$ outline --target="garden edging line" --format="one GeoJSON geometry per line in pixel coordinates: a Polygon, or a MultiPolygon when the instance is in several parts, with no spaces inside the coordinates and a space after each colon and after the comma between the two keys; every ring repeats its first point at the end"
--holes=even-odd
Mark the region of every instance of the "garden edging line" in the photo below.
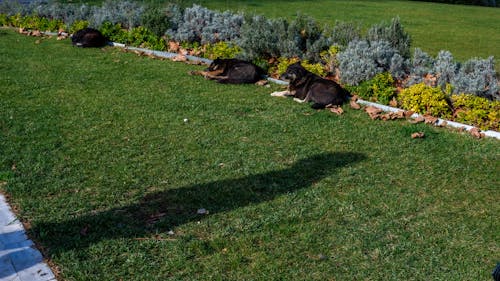
{"type": "MultiPolygon", "coordinates": [[[[109,45],[116,47],[120,47],[129,50],[137,51],[142,52],[146,54],[171,59],[175,57],[179,56],[179,54],[161,51],[156,51],[143,48],[125,46],[127,45],[120,43],[111,42],[109,45]]],[[[435,125],[440,126],[444,125],[456,128],[462,128],[468,131],[476,127],[456,122],[439,118],[435,125]]],[[[386,112],[394,112],[403,111],[401,109],[380,104],[366,101],[359,99],[358,98],[357,103],[364,105],[373,106],[382,110],[386,112]]],[[[201,62],[207,64],[211,64],[212,60],[189,55],[184,56],[190,61],[201,62]]],[[[500,132],[490,130],[485,131],[480,131],[486,136],[495,138],[500,140],[500,132]]],[[[275,79],[270,77],[266,77],[267,80],[274,83],[282,85],[288,85],[288,82],[281,80],[275,79]]],[[[415,113],[410,117],[414,118],[423,117],[419,114],[415,113]]]]}

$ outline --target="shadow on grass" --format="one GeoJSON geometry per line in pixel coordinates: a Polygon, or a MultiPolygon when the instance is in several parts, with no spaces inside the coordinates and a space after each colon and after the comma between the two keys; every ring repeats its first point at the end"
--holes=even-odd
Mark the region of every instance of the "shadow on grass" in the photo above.
{"type": "Polygon", "coordinates": [[[328,176],[335,176],[335,171],[340,168],[365,159],[363,154],[347,152],[338,152],[315,155],[298,161],[288,168],[239,178],[181,187],[147,195],[140,202],[125,207],[89,214],[59,222],[42,223],[34,226],[31,230],[37,237],[39,241],[53,253],[83,248],[106,239],[147,237],[170,230],[177,226],[196,220],[201,220],[208,215],[199,214],[198,210],[203,208],[209,211],[208,217],[215,213],[229,211],[242,207],[271,200],[282,194],[293,192],[310,186],[328,176]]]}

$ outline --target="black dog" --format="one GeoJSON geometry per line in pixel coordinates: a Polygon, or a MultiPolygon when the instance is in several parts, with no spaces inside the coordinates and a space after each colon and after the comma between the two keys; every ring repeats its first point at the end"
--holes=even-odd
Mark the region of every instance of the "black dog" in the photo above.
{"type": "Polygon", "coordinates": [[[108,41],[106,37],[104,37],[100,31],[92,28],[86,28],[80,30],[73,34],[73,35],[71,39],[74,46],[83,47],[102,47],[106,45],[108,41]]]}
{"type": "Polygon", "coordinates": [[[311,107],[315,109],[319,109],[324,108],[329,105],[341,105],[346,101],[349,96],[349,92],[341,87],[340,85],[333,81],[322,78],[308,71],[298,62],[289,66],[284,74],[281,75],[280,79],[289,81],[288,91],[275,92],[270,95],[275,96],[292,96],[296,98],[294,100],[301,102],[307,102],[312,101],[313,103],[311,107]]]}
{"type": "Polygon", "coordinates": [[[255,83],[260,80],[261,80],[265,72],[263,69],[252,63],[243,60],[235,59],[222,59],[216,58],[205,71],[194,71],[189,73],[196,75],[201,75],[208,79],[215,80],[220,83],[232,84],[251,83],[255,83]]]}

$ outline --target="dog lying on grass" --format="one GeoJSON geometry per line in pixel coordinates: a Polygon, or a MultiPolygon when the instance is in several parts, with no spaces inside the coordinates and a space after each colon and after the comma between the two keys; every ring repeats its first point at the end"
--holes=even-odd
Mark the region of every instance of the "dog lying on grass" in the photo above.
{"type": "Polygon", "coordinates": [[[74,46],[83,47],[102,47],[106,45],[108,41],[106,37],[104,37],[100,31],[92,28],[86,28],[78,31],[74,33],[72,37],[71,36],[72,43],[74,46]]]}
{"type": "Polygon", "coordinates": [[[253,63],[237,59],[222,59],[216,58],[205,71],[193,71],[189,73],[192,75],[201,75],[208,79],[214,80],[220,83],[231,84],[254,83],[262,79],[265,72],[264,70],[253,63]]]}
{"type": "Polygon", "coordinates": [[[288,91],[276,92],[271,93],[271,96],[279,96],[281,97],[292,96],[296,102],[313,102],[311,107],[314,109],[319,109],[324,108],[327,106],[338,106],[343,104],[348,98],[350,94],[347,90],[343,89],[340,85],[333,81],[322,78],[308,71],[298,62],[289,66],[285,72],[285,73],[280,76],[280,79],[289,81],[288,91]]]}

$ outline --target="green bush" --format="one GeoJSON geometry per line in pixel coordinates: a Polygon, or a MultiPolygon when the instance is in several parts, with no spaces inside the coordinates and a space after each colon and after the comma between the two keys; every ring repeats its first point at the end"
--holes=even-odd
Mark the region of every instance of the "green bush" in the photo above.
{"type": "Polygon", "coordinates": [[[290,58],[280,57],[282,58],[278,58],[278,62],[276,66],[275,67],[271,69],[271,72],[275,73],[279,76],[285,72],[288,67],[289,66],[295,63],[300,61],[302,66],[307,70],[315,74],[320,76],[324,76],[327,74],[322,64],[318,63],[311,63],[306,60],[302,60],[301,62],[299,58],[290,58]]]}
{"type": "Polygon", "coordinates": [[[485,98],[469,94],[461,94],[459,95],[452,95],[451,99],[455,111],[454,116],[456,121],[476,126],[484,130],[490,129],[498,131],[500,128],[500,101],[491,101],[485,98]]]}
{"type": "Polygon", "coordinates": [[[393,78],[390,73],[386,72],[377,74],[374,78],[363,82],[358,86],[351,87],[351,91],[356,93],[362,98],[367,100],[374,101],[384,104],[388,104],[397,94],[395,86],[395,82],[393,78]]]}
{"type": "Polygon", "coordinates": [[[120,24],[114,24],[110,22],[104,22],[100,27],[99,29],[102,34],[111,41],[115,42],[120,43],[126,44],[128,40],[128,32],[122,28],[120,24]]]}
{"type": "Polygon", "coordinates": [[[141,47],[156,50],[160,50],[162,51],[167,49],[166,42],[164,39],[156,35],[151,31],[144,27],[141,26],[132,28],[129,32],[129,36],[127,41],[125,44],[137,47],[141,47]]]}
{"type": "Polygon", "coordinates": [[[341,48],[339,45],[333,44],[335,45],[330,46],[327,50],[322,51],[320,54],[321,61],[326,67],[328,71],[334,74],[335,74],[335,71],[338,66],[337,54],[340,52],[341,48]]]}
{"type": "Polygon", "coordinates": [[[234,58],[241,52],[241,48],[234,44],[227,42],[222,41],[214,44],[209,44],[205,45],[205,48],[204,57],[211,59],[222,58],[234,58]]]}
{"type": "Polygon", "coordinates": [[[155,7],[148,7],[143,13],[141,17],[141,24],[156,35],[160,37],[165,34],[169,27],[169,19],[166,13],[162,9],[155,7]]]}
{"type": "Polygon", "coordinates": [[[0,26],[8,26],[9,23],[7,15],[3,14],[0,14],[0,26]]]}
{"type": "Polygon", "coordinates": [[[419,83],[401,91],[398,97],[398,101],[403,109],[410,110],[422,114],[429,114],[433,116],[447,118],[451,117],[451,108],[447,99],[447,95],[439,88],[427,86],[423,83],[419,83]]]}
{"type": "Polygon", "coordinates": [[[69,29],[69,33],[73,34],[78,31],[88,27],[89,26],[89,22],[84,20],[78,20],[74,21],[72,25],[71,25],[69,29]]]}

